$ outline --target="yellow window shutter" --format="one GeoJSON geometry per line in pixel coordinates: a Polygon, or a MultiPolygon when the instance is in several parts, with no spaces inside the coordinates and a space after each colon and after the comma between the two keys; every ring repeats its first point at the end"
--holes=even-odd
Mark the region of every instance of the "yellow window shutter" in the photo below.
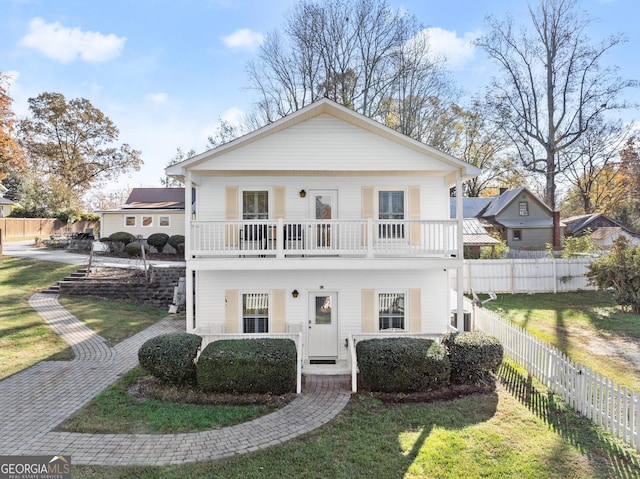
{"type": "Polygon", "coordinates": [[[228,220],[237,220],[239,216],[238,207],[238,188],[235,186],[225,186],[225,202],[226,206],[225,213],[225,218],[228,220]]]}
{"type": "Polygon", "coordinates": [[[274,219],[285,219],[285,186],[275,186],[272,188],[273,192],[273,199],[274,215],[274,219]]]}
{"type": "MultiPolygon", "coordinates": [[[[235,221],[238,220],[238,188],[235,186],[225,186],[225,220],[235,221]]],[[[237,247],[239,236],[238,224],[227,224],[225,227],[225,245],[228,247],[237,247]]]]}
{"type": "Polygon", "coordinates": [[[278,333],[285,333],[285,315],[286,293],[285,289],[276,289],[272,291],[272,297],[270,311],[270,321],[269,332],[278,333]]]}
{"type": "Polygon", "coordinates": [[[409,332],[420,333],[421,331],[421,289],[409,289],[409,332]]]}
{"type": "MultiPolygon", "coordinates": [[[[369,186],[363,186],[361,194],[361,201],[362,219],[373,219],[374,215],[375,208],[374,195],[374,188],[369,186]]],[[[368,245],[368,228],[366,224],[362,225],[362,245],[364,246],[368,245]]]]}
{"type": "Polygon", "coordinates": [[[225,290],[225,300],[226,304],[225,313],[225,333],[238,333],[238,328],[239,316],[238,309],[239,307],[238,290],[225,290]]]}
{"type": "MultiPolygon", "coordinates": [[[[410,186],[408,189],[408,210],[409,220],[413,221],[417,221],[421,219],[420,186],[410,186]]],[[[410,245],[421,245],[421,228],[419,224],[411,224],[410,231],[410,245]]]]}
{"type": "Polygon", "coordinates": [[[361,197],[362,204],[362,219],[369,219],[374,217],[375,203],[374,192],[374,188],[369,186],[362,186],[362,199],[361,197]]]}
{"type": "Polygon", "coordinates": [[[376,303],[375,290],[369,289],[362,289],[362,333],[368,333],[375,332],[375,320],[376,316],[375,312],[376,308],[376,303]]]}

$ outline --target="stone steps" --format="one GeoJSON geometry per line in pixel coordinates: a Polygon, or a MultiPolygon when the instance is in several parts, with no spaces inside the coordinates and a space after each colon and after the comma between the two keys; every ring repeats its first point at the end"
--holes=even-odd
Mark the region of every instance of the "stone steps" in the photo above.
{"type": "Polygon", "coordinates": [[[45,290],[41,291],[41,293],[46,294],[60,294],[60,283],[65,282],[70,282],[81,281],[87,278],[88,273],[87,269],[79,269],[55,284],[51,286],[45,290]]]}

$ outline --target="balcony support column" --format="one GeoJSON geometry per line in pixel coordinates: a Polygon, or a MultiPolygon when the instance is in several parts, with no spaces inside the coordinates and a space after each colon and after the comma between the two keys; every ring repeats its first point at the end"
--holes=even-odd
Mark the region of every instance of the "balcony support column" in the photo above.
{"type": "Polygon", "coordinates": [[[462,173],[459,169],[456,173],[456,208],[457,230],[456,238],[457,248],[457,256],[460,261],[460,267],[456,269],[457,309],[457,322],[456,327],[459,331],[464,328],[464,289],[463,264],[464,255],[463,236],[464,213],[463,210],[463,194],[462,173]]]}
{"type": "Polygon", "coordinates": [[[275,234],[276,238],[276,257],[282,260],[285,256],[284,251],[284,237],[285,233],[284,228],[284,221],[282,218],[278,218],[276,228],[275,234]]]}

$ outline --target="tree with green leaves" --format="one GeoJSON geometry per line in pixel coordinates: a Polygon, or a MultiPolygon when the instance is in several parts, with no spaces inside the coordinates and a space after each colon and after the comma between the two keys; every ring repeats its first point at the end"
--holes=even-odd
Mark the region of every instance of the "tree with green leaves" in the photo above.
{"type": "Polygon", "coordinates": [[[9,77],[0,72],[0,181],[4,180],[11,172],[24,168],[24,154],[15,136],[17,120],[12,109],[12,104],[13,100],[8,92],[8,87],[9,77]]]}
{"type": "Polygon", "coordinates": [[[560,154],[574,145],[591,128],[595,121],[605,113],[629,107],[620,97],[624,90],[638,85],[638,81],[619,78],[616,68],[604,66],[604,57],[609,51],[626,40],[621,34],[611,36],[596,44],[590,36],[590,27],[594,20],[580,10],[576,0],[541,0],[529,6],[528,24],[517,25],[510,15],[504,20],[488,17],[489,33],[478,40],[478,44],[497,65],[499,75],[492,82],[487,101],[496,114],[524,166],[531,172],[545,176],[545,203],[553,210],[557,210],[557,177],[566,167],[560,160],[560,154]]]}
{"type": "Polygon", "coordinates": [[[640,314],[640,246],[632,245],[626,237],[621,236],[616,239],[610,252],[606,255],[592,262],[589,266],[586,274],[591,284],[595,285],[600,289],[611,291],[617,303],[621,305],[624,311],[630,310],[633,314],[640,314]]]}
{"type": "Polygon", "coordinates": [[[139,152],[125,143],[118,144],[119,130],[112,121],[86,99],[80,98],[67,101],[63,94],[46,92],[28,100],[30,117],[21,121],[19,131],[20,141],[27,155],[29,178],[22,192],[21,202],[25,203],[42,201],[43,192],[50,201],[56,201],[46,206],[55,212],[78,207],[81,199],[88,190],[129,171],[138,171],[143,163],[139,152]]]}

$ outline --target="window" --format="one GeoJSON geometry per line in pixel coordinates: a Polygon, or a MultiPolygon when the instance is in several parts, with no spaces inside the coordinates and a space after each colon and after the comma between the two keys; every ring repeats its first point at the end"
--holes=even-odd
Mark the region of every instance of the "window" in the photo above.
{"type": "Polygon", "coordinates": [[[400,223],[396,223],[392,220],[404,220],[404,191],[378,191],[378,218],[386,222],[379,225],[379,238],[404,238],[404,225],[400,223]]]}
{"type": "Polygon", "coordinates": [[[378,296],[378,308],[379,330],[394,329],[405,329],[405,312],[404,307],[405,297],[404,293],[380,293],[378,296]]]}
{"type": "Polygon", "coordinates": [[[265,293],[247,293],[242,295],[242,300],[243,304],[242,311],[243,333],[268,333],[269,299],[269,294],[265,293]]]}
{"type": "Polygon", "coordinates": [[[136,225],[136,217],[134,216],[126,216],[125,219],[125,226],[135,227],[136,225]]]}
{"type": "Polygon", "coordinates": [[[512,236],[514,241],[521,241],[522,239],[522,230],[518,229],[514,229],[513,231],[513,235],[512,236]]]}
{"type": "Polygon", "coordinates": [[[159,216],[159,218],[158,222],[160,227],[169,227],[170,225],[170,217],[168,216],[159,216]]]}
{"type": "Polygon", "coordinates": [[[519,216],[528,216],[529,212],[528,211],[528,204],[525,200],[524,202],[519,202],[519,216]]]}
{"type": "Polygon", "coordinates": [[[268,219],[269,215],[268,208],[268,191],[243,191],[242,194],[243,220],[268,219]]]}
{"type": "Polygon", "coordinates": [[[142,226],[144,227],[148,227],[153,226],[153,217],[151,216],[142,216],[142,226]]]}

